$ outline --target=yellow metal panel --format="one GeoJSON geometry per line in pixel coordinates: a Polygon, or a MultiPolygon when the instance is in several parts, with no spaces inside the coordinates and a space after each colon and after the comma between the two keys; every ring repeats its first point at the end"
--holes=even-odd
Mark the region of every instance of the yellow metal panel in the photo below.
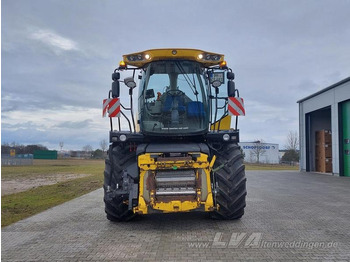
{"type": "Polygon", "coordinates": [[[175,201],[165,202],[159,202],[154,204],[153,209],[160,210],[166,213],[175,212],[185,212],[198,208],[200,205],[201,204],[196,201],[183,201],[173,200],[175,201]]]}
{"type": "MultiPolygon", "coordinates": [[[[208,161],[208,155],[200,153],[199,157],[196,158],[196,161],[192,160],[157,161],[148,153],[138,156],[138,164],[140,168],[139,202],[138,206],[133,209],[134,213],[147,214],[149,208],[165,212],[165,213],[174,212],[187,212],[191,210],[196,209],[204,205],[204,211],[214,211],[214,206],[211,188],[210,178],[211,170],[215,161],[216,157],[213,157],[210,163],[208,161]],[[150,193],[150,201],[146,203],[144,196],[145,187],[144,178],[148,171],[152,171],[164,169],[170,169],[174,167],[181,169],[191,168],[196,169],[200,169],[204,170],[206,177],[206,188],[207,194],[205,203],[201,201],[201,190],[197,188],[197,197],[192,201],[183,201],[175,200],[166,202],[156,201],[153,189],[150,193]]],[[[152,153],[152,155],[161,155],[161,153],[152,153]]],[[[198,171],[196,175],[198,177],[198,171]]]]}
{"type": "Polygon", "coordinates": [[[196,61],[203,64],[206,67],[217,65],[224,61],[224,55],[216,53],[204,51],[196,49],[172,48],[167,49],[154,49],[142,51],[140,52],[123,55],[123,60],[126,64],[138,67],[142,67],[150,62],[154,61],[163,60],[182,59],[196,61]],[[203,55],[215,55],[219,56],[219,60],[205,60],[203,55]],[[133,60],[129,59],[132,55],[135,59],[133,60]]]}
{"type": "Polygon", "coordinates": [[[231,117],[232,116],[228,115],[222,119],[220,120],[222,121],[216,121],[215,123],[211,125],[210,130],[218,130],[218,127],[220,131],[221,130],[230,130],[231,122],[231,117]],[[219,122],[220,122],[220,128],[219,126],[219,122]]]}

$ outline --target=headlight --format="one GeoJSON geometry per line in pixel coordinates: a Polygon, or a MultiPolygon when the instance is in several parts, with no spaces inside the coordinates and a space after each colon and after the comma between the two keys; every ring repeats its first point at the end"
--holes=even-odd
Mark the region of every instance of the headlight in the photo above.
{"type": "Polygon", "coordinates": [[[143,59],[143,58],[142,54],[132,54],[134,55],[130,55],[127,57],[129,61],[142,61],[143,59]]]}
{"type": "Polygon", "coordinates": [[[213,61],[219,61],[221,58],[221,56],[216,54],[205,54],[203,57],[206,59],[204,60],[213,61]]]}
{"type": "Polygon", "coordinates": [[[198,59],[201,59],[199,60],[203,59],[203,54],[199,54],[198,57],[198,59]]]}
{"type": "Polygon", "coordinates": [[[120,141],[122,141],[122,142],[126,141],[127,138],[126,135],[123,134],[119,136],[120,141]]]}
{"type": "Polygon", "coordinates": [[[145,59],[149,60],[150,59],[150,55],[149,54],[145,54],[145,59]]]}
{"type": "Polygon", "coordinates": [[[224,142],[225,141],[229,141],[230,139],[230,135],[228,134],[224,134],[223,137],[224,142]]]}

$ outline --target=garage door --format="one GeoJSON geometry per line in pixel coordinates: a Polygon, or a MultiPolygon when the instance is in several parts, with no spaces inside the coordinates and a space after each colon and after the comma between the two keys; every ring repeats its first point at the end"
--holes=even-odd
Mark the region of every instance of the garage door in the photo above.
{"type": "Polygon", "coordinates": [[[343,151],[343,159],[344,169],[343,167],[344,172],[344,176],[350,176],[350,101],[348,101],[342,103],[342,139],[343,147],[342,145],[343,151]]]}

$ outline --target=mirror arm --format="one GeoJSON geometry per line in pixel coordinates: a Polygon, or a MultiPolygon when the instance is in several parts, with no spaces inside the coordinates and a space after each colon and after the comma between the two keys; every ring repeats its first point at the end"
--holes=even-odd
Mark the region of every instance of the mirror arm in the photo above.
{"type": "MultiPolygon", "coordinates": [[[[133,89],[131,88],[129,89],[130,101],[130,111],[133,125],[134,131],[135,132],[136,132],[135,119],[134,120],[133,105],[133,89]]],[[[134,72],[135,74],[135,69],[134,72]]]]}

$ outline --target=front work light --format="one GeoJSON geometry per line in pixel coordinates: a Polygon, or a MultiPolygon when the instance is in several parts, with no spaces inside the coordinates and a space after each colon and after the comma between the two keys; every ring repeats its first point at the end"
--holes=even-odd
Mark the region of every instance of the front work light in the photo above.
{"type": "Polygon", "coordinates": [[[127,138],[126,135],[122,134],[123,135],[120,135],[119,139],[121,139],[119,140],[123,142],[126,141],[127,138]]]}
{"type": "Polygon", "coordinates": [[[229,141],[230,139],[230,135],[228,134],[224,134],[223,137],[224,142],[225,141],[229,141]]]}

